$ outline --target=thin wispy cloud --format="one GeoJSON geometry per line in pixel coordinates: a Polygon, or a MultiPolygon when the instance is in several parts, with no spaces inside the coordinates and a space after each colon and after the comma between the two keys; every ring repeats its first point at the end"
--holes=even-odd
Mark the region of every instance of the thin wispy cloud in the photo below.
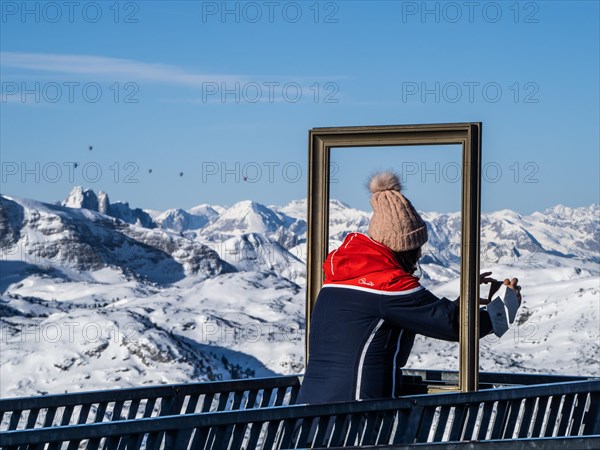
{"type": "Polygon", "coordinates": [[[43,102],[38,99],[30,93],[29,95],[21,95],[21,93],[16,94],[7,92],[3,89],[0,93],[0,105],[4,105],[8,104],[13,105],[22,105],[47,106],[51,106],[53,103],[43,102]]]}
{"type": "Polygon", "coordinates": [[[187,70],[179,66],[159,63],[150,63],[130,59],[116,58],[94,55],[77,55],[42,53],[0,52],[0,66],[3,70],[10,69],[15,69],[35,71],[39,74],[48,74],[63,76],[83,76],[96,79],[124,80],[193,87],[200,87],[207,83],[224,83],[231,84],[235,83],[278,82],[284,83],[290,81],[302,83],[308,83],[323,80],[336,80],[348,78],[344,76],[308,76],[230,74],[222,74],[200,73],[187,70]]]}
{"type": "Polygon", "coordinates": [[[66,75],[79,75],[92,77],[135,80],[174,85],[197,87],[208,82],[219,82],[232,83],[249,81],[249,77],[235,74],[214,74],[190,72],[176,66],[157,63],[147,63],[134,60],[91,55],[71,55],[40,53],[0,52],[0,65],[4,71],[6,68],[31,70],[39,72],[66,75]]]}

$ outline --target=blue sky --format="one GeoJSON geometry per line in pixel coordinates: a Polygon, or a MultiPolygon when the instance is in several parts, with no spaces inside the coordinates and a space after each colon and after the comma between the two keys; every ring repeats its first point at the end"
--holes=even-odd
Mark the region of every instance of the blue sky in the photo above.
{"type": "MultiPolygon", "coordinates": [[[[45,201],[60,201],[75,184],[107,192],[112,200],[128,200],[132,206],[157,209],[188,208],[201,203],[229,205],[244,199],[280,205],[307,195],[307,132],[312,127],[483,121],[483,211],[509,208],[526,214],[555,205],[584,206],[600,202],[599,3],[595,1],[497,2],[199,2],[79,2],[70,7],[62,2],[3,2],[0,35],[2,193],[45,201]]],[[[358,208],[369,209],[364,183],[373,170],[393,168],[401,172],[407,195],[420,210],[458,211],[460,186],[453,168],[460,159],[459,149],[350,150],[332,155],[336,173],[332,194],[358,208]]]]}

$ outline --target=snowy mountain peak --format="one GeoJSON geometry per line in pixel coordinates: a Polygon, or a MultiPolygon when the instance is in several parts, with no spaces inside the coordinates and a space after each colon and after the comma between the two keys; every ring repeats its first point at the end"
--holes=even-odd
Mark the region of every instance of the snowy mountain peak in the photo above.
{"type": "Polygon", "coordinates": [[[225,211],[220,216],[211,226],[214,229],[227,232],[237,230],[237,234],[260,233],[266,233],[275,231],[286,224],[284,219],[279,215],[264,205],[253,201],[246,200],[236,203],[225,211]]]}
{"type": "Polygon", "coordinates": [[[149,228],[155,228],[156,226],[149,214],[138,208],[132,209],[127,202],[118,202],[111,204],[107,193],[100,191],[97,196],[92,189],[85,189],[80,186],[76,186],[71,191],[65,200],[59,204],[69,208],[85,209],[98,212],[121,220],[128,223],[149,228]]]}
{"type": "Polygon", "coordinates": [[[14,256],[20,258],[18,264],[31,265],[33,271],[33,263],[45,267],[62,267],[81,272],[102,270],[107,267],[114,268],[135,278],[163,284],[173,283],[189,276],[209,277],[221,273],[236,271],[233,267],[221,260],[216,252],[199,242],[190,241],[170,231],[135,226],[86,209],[71,208],[31,201],[23,201],[0,196],[0,242],[5,250],[7,260],[14,256]]]}
{"type": "Polygon", "coordinates": [[[99,191],[97,198],[98,200],[98,212],[102,213],[103,214],[109,214],[110,203],[109,199],[108,194],[103,191],[99,191]]]}
{"type": "Polygon", "coordinates": [[[216,218],[226,210],[224,207],[216,205],[200,204],[189,209],[187,212],[193,215],[201,216],[205,216],[211,220],[216,218]]]}
{"type": "Polygon", "coordinates": [[[98,211],[98,198],[93,190],[89,189],[85,189],[80,186],[75,186],[70,192],[65,200],[60,205],[72,208],[82,208],[91,210],[98,211]]]}
{"type": "Polygon", "coordinates": [[[520,220],[524,217],[517,212],[507,209],[495,211],[494,212],[487,214],[488,218],[492,218],[496,220],[510,220],[514,221],[516,220],[520,220]]]}
{"type": "Polygon", "coordinates": [[[547,209],[542,213],[533,213],[541,216],[552,217],[559,219],[567,220],[575,217],[578,218],[585,218],[598,221],[600,218],[600,205],[594,203],[587,207],[572,208],[561,204],[555,206],[547,209]]]}
{"type": "Polygon", "coordinates": [[[216,219],[199,231],[198,237],[208,241],[217,242],[223,242],[233,237],[255,233],[266,236],[269,240],[286,248],[294,247],[305,239],[306,227],[304,222],[289,216],[275,209],[253,201],[246,200],[236,203],[226,210],[216,219]]]}
{"type": "MultiPolygon", "coordinates": [[[[217,212],[213,210],[211,211],[207,209],[204,214],[192,214],[187,211],[180,209],[169,209],[155,218],[155,222],[159,224],[161,228],[174,230],[180,232],[199,229],[205,226],[213,219],[219,216],[217,212]]],[[[199,209],[195,210],[200,213],[199,209]]]]}
{"type": "Polygon", "coordinates": [[[244,216],[250,214],[259,214],[265,216],[273,216],[273,212],[266,206],[260,203],[253,201],[249,200],[245,200],[236,203],[229,208],[223,213],[223,217],[236,217],[244,216]]]}
{"type": "Polygon", "coordinates": [[[330,199],[329,205],[330,209],[353,209],[350,205],[343,202],[337,199],[330,199]]]}
{"type": "Polygon", "coordinates": [[[307,199],[300,199],[298,200],[294,200],[290,202],[286,205],[282,207],[271,206],[271,209],[276,210],[284,214],[297,220],[306,220],[307,216],[307,207],[308,203],[307,199]]]}

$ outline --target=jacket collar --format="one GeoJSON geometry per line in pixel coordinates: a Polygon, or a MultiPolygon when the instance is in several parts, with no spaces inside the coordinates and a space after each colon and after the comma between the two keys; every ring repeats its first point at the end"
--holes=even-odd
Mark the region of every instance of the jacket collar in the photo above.
{"type": "Polygon", "coordinates": [[[361,233],[349,233],[340,247],[329,253],[323,266],[326,278],[323,286],[353,287],[363,290],[375,291],[383,293],[406,293],[421,289],[418,279],[404,271],[397,261],[393,251],[386,246],[361,233]]]}

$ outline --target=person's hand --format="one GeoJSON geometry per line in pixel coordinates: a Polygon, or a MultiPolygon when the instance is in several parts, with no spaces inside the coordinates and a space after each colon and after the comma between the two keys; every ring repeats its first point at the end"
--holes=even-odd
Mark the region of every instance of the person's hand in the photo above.
{"type": "Polygon", "coordinates": [[[518,284],[518,279],[516,278],[512,278],[514,279],[510,280],[506,278],[503,283],[505,285],[509,288],[514,290],[516,293],[517,298],[520,304],[522,300],[521,289],[521,288],[518,284]]]}
{"type": "Polygon", "coordinates": [[[490,303],[494,295],[502,285],[503,283],[489,276],[493,273],[491,272],[485,272],[480,275],[479,280],[480,284],[490,284],[490,288],[489,293],[487,299],[480,298],[480,305],[486,305],[490,303]]]}
{"type": "Polygon", "coordinates": [[[492,274],[492,273],[490,270],[489,272],[485,272],[480,274],[479,279],[479,283],[482,284],[487,284],[495,281],[498,281],[488,276],[492,274]]]}

